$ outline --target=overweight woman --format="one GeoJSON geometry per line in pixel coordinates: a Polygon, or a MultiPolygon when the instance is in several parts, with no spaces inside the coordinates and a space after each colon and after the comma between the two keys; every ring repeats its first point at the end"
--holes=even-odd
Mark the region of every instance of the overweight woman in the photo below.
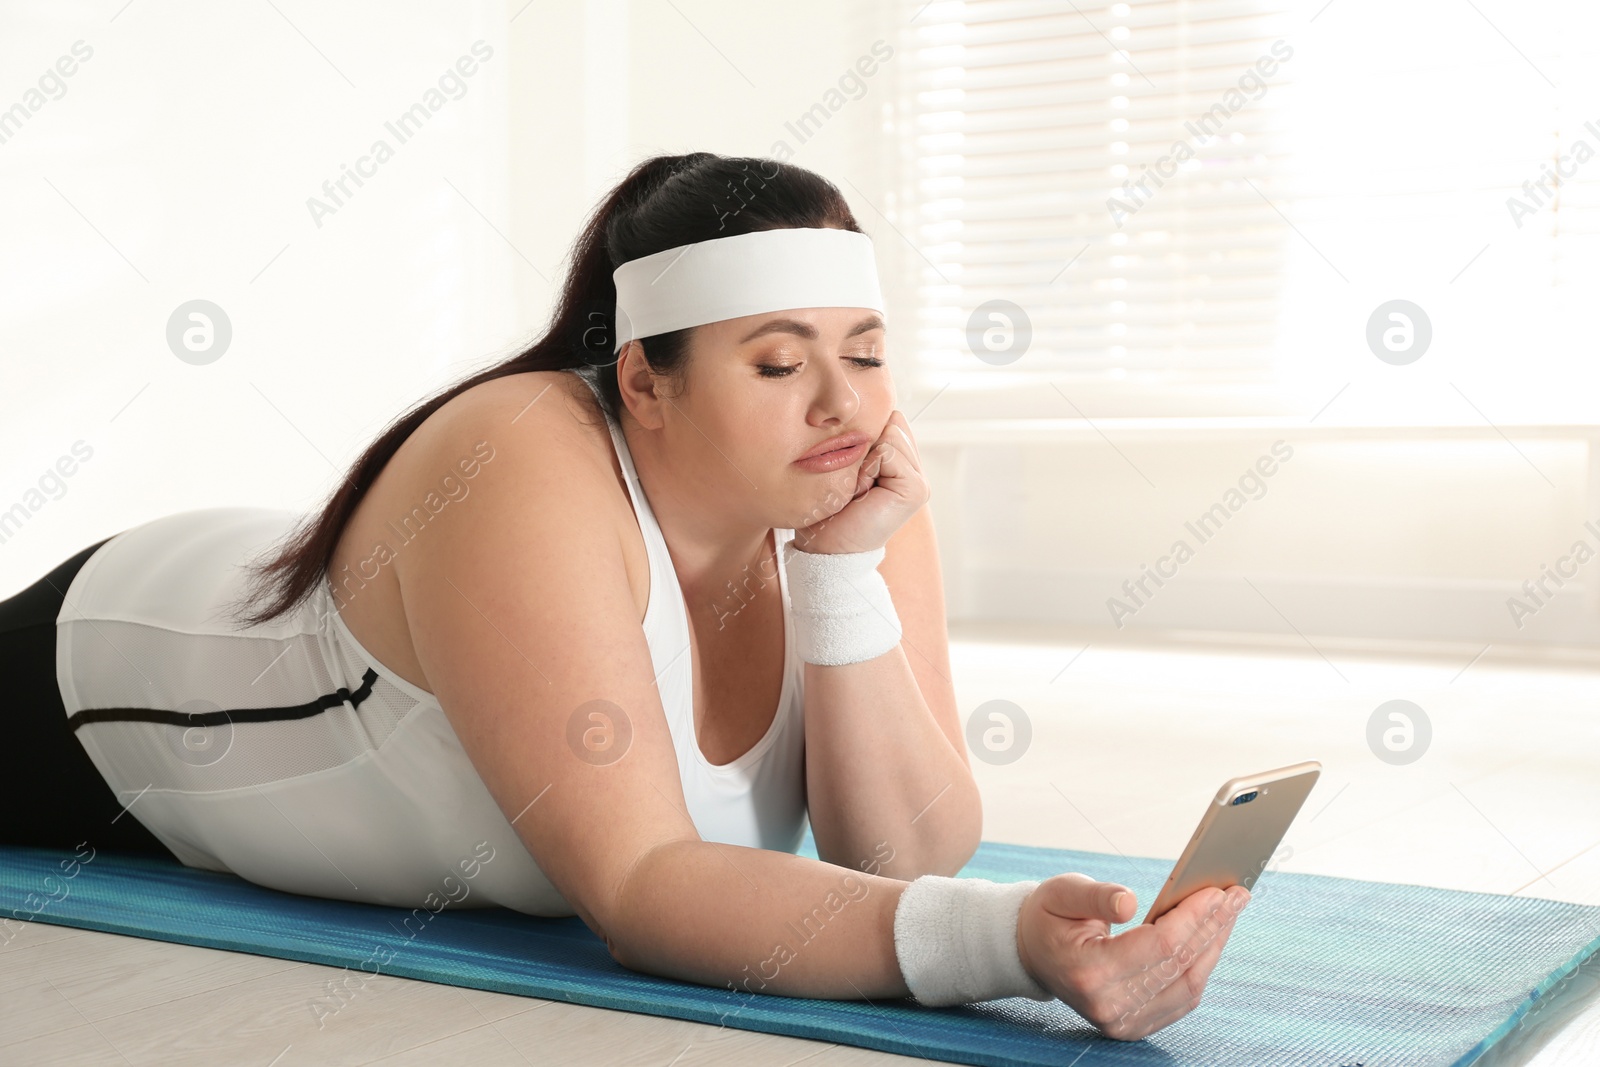
{"type": "Polygon", "coordinates": [[[1137,912],[1133,892],[1071,872],[1020,884],[954,877],[978,847],[983,820],[949,673],[946,626],[927,484],[907,419],[896,407],[873,246],[831,182],[786,162],[696,153],[645,160],[606,197],[578,239],[551,326],[527,351],[443,390],[394,421],[362,455],[324,506],[306,516],[265,508],[207,508],[154,519],[88,547],[0,606],[0,658],[13,699],[11,744],[0,746],[0,842],[147,852],[285,891],[413,908],[503,906],[536,916],[579,915],[623,967],[691,982],[786,996],[955,1004],[1012,996],[1062,1000],[1110,1038],[1139,1039],[1194,1010],[1248,892],[1199,891],[1157,922],[1109,935],[1137,912]],[[794,854],[809,819],[820,861],[794,854]]]}

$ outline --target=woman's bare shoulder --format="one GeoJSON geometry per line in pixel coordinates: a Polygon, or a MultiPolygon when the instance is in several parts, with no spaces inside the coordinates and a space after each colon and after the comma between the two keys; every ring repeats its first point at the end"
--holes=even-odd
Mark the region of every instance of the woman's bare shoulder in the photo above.
{"type": "Polygon", "coordinates": [[[627,559],[631,585],[642,592],[645,555],[621,466],[611,440],[606,418],[591,388],[570,370],[524,372],[484,382],[452,398],[420,425],[397,454],[399,500],[413,500],[424,488],[437,487],[445,475],[475,470],[475,480],[457,491],[480,498],[471,509],[472,525],[483,531],[489,524],[526,522],[526,508],[555,509],[599,532],[596,522],[614,529],[627,559]]]}
{"type": "Polygon", "coordinates": [[[435,433],[450,434],[454,431],[514,433],[532,427],[548,430],[572,428],[580,431],[579,436],[586,439],[605,433],[604,417],[589,386],[570,370],[548,370],[508,375],[479,384],[453,397],[429,418],[418,432],[431,427],[435,433]]]}
{"type": "Polygon", "coordinates": [[[428,479],[430,470],[454,463],[454,457],[471,454],[509,457],[511,468],[534,464],[551,474],[574,477],[590,482],[610,469],[620,478],[604,415],[589,386],[570,370],[524,372],[484,382],[452,398],[426,419],[406,442],[408,464],[417,475],[428,479]]]}

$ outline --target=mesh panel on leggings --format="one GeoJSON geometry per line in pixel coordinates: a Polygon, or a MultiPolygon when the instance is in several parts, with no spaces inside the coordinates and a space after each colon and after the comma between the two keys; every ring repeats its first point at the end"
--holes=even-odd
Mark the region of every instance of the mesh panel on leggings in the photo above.
{"type": "Polygon", "coordinates": [[[79,619],[60,624],[71,631],[75,663],[96,665],[74,678],[84,708],[151,708],[185,712],[290,707],[311,703],[342,688],[349,691],[342,702],[305,717],[259,722],[230,722],[202,726],[115,720],[85,723],[77,729],[91,732],[103,750],[112,752],[122,781],[162,789],[209,791],[249,786],[338,767],[381,745],[418,701],[378,675],[370,683],[370,692],[355,706],[351,701],[367,684],[368,665],[340,642],[331,621],[320,632],[188,633],[135,622],[79,619]]]}

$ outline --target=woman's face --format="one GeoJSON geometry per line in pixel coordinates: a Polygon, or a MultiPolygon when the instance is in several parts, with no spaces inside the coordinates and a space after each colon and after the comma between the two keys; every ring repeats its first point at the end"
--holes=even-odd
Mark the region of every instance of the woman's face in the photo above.
{"type": "Polygon", "coordinates": [[[706,466],[730,505],[765,524],[796,529],[836,513],[850,500],[863,460],[884,429],[896,403],[881,316],[870,309],[829,307],[778,311],[725,320],[697,327],[691,337],[684,394],[674,400],[678,415],[691,421],[700,435],[706,466]],[[822,464],[800,465],[795,462],[828,440],[853,431],[865,436],[865,443],[851,454],[822,464]]]}

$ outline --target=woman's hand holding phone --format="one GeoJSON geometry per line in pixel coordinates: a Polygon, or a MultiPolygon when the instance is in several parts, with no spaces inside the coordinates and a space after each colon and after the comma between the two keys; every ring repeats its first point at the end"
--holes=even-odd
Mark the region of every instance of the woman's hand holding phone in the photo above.
{"type": "Polygon", "coordinates": [[[1251,898],[1248,890],[1236,885],[1226,891],[1212,887],[1192,893],[1153,923],[1142,924],[1111,937],[1110,924],[1129,922],[1138,910],[1134,892],[1119,884],[1096,881],[1080,873],[1064,873],[1045,880],[1025,899],[1018,917],[1017,941],[1023,967],[1038,982],[1110,1038],[1132,1042],[1174,1022],[1196,1008],[1239,913],[1251,898]]]}

